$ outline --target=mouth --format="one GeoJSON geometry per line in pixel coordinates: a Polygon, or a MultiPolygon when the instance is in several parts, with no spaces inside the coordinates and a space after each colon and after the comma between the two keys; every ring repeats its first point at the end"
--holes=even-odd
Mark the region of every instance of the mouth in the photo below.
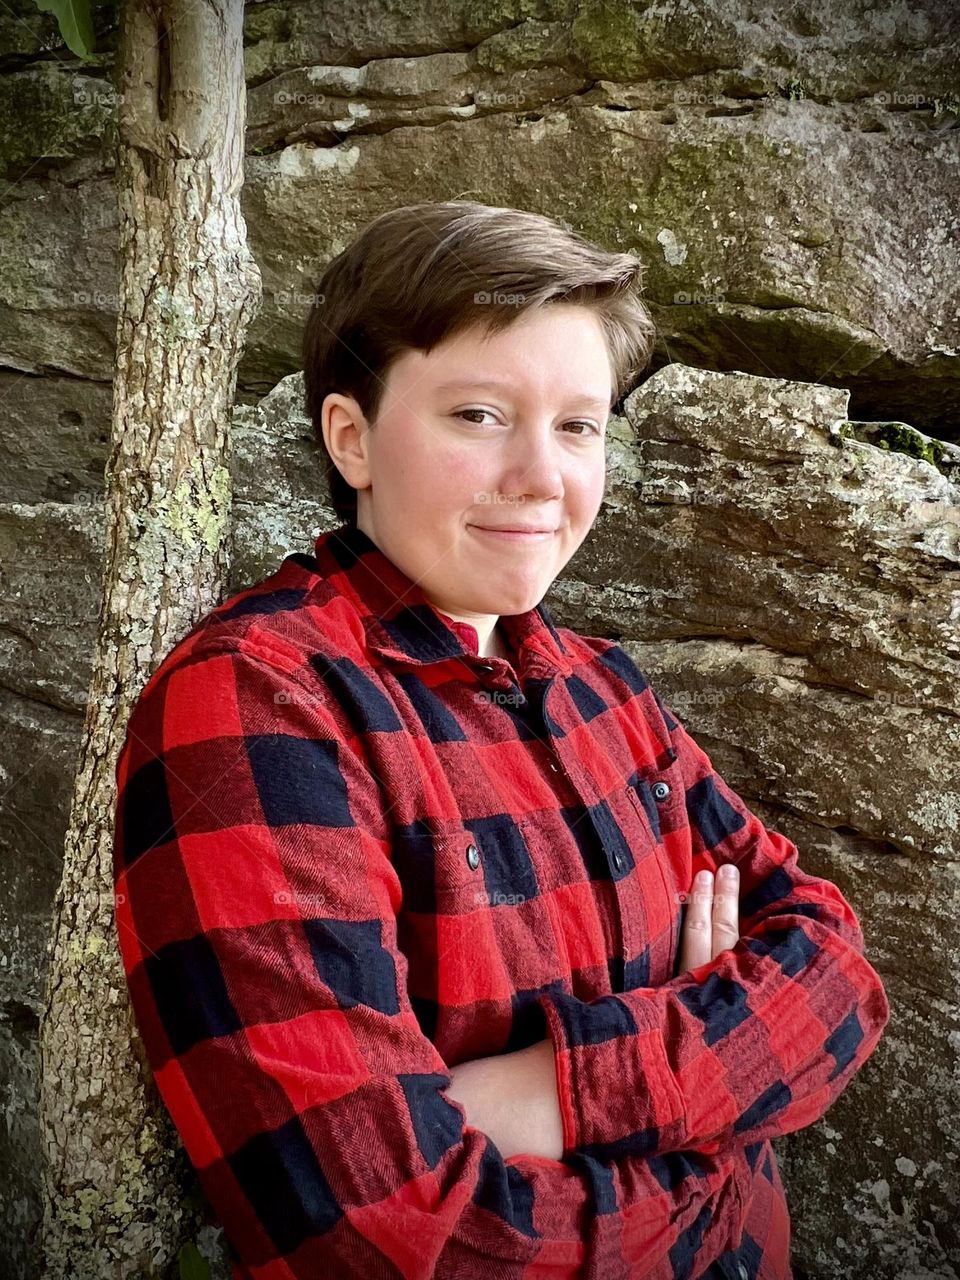
{"type": "Polygon", "coordinates": [[[534,530],[521,528],[507,529],[499,528],[495,529],[477,525],[471,525],[467,527],[485,536],[505,542],[517,542],[525,544],[547,542],[557,534],[557,529],[538,529],[534,530]]]}

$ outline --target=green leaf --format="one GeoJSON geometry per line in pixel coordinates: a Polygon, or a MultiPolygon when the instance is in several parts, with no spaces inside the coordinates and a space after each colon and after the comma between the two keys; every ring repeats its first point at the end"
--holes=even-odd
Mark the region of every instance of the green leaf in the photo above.
{"type": "Polygon", "coordinates": [[[35,0],[38,10],[51,13],[56,16],[62,37],[69,48],[75,55],[85,60],[93,59],[95,41],[90,9],[90,0],[35,0]]]}
{"type": "Polygon", "coordinates": [[[181,1247],[178,1256],[180,1280],[211,1280],[211,1271],[207,1261],[192,1242],[188,1242],[181,1247]]]}

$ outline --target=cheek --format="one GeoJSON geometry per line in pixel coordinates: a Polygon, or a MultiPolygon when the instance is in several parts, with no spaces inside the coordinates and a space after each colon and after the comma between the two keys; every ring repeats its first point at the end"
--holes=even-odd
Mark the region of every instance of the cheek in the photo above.
{"type": "Polygon", "coordinates": [[[399,433],[378,456],[377,466],[384,485],[398,502],[418,505],[429,495],[429,508],[435,512],[458,510],[483,504],[485,495],[497,489],[500,474],[493,451],[468,447],[420,424],[416,424],[405,434],[399,433]]]}
{"type": "Polygon", "coordinates": [[[472,448],[462,442],[436,436],[425,445],[417,460],[421,482],[429,484],[431,491],[440,494],[454,494],[460,497],[497,490],[502,468],[494,449],[472,448]]]}
{"type": "Polygon", "coordinates": [[[606,492],[608,476],[604,459],[580,459],[580,466],[572,467],[564,475],[565,489],[569,501],[585,512],[595,513],[602,503],[606,492]]]}
{"type": "Polygon", "coordinates": [[[421,485],[424,474],[431,474],[436,465],[437,444],[434,438],[417,423],[390,423],[392,430],[378,441],[375,457],[375,475],[392,490],[404,490],[421,485]]]}

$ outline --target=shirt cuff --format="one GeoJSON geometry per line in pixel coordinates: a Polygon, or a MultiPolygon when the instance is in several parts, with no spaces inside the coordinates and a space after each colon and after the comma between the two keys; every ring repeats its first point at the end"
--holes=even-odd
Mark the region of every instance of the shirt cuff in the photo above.
{"type": "Polygon", "coordinates": [[[613,994],[586,1003],[566,993],[550,992],[538,996],[554,1051],[557,1088],[563,1134],[563,1157],[579,1152],[604,1160],[646,1155],[683,1145],[686,1114],[682,1094],[667,1057],[657,1006],[632,992],[626,1002],[613,994]]]}

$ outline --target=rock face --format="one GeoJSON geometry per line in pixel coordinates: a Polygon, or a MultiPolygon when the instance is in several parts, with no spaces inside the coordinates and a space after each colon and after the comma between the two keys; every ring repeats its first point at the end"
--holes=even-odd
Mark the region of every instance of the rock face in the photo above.
{"type": "MultiPolygon", "coordinates": [[[[618,636],[757,816],[795,841],[807,868],[836,880],[856,909],[894,1010],[879,1051],[823,1121],[779,1144],[794,1219],[796,1276],[955,1278],[960,1266],[957,1128],[960,780],[960,404],[958,228],[960,145],[956,75],[960,12],[948,2],[766,6],[721,0],[693,6],[533,0],[514,11],[468,1],[345,8],[323,3],[247,6],[248,149],[243,211],[264,280],[264,304],[240,370],[234,437],[233,591],[261,577],[335,521],[301,401],[299,337],[319,270],[373,216],[400,203],[463,196],[550,213],[603,244],[640,255],[660,336],[650,375],[610,424],[608,496],[593,533],[547,596],[558,620],[589,634],[618,636]]],[[[96,10],[103,66],[85,68],[69,56],[31,0],[13,0],[0,15],[0,365],[0,687],[6,730],[0,742],[0,1072],[6,1121],[0,1132],[0,1274],[38,1275],[29,1242],[38,1214],[35,1047],[45,951],[97,621],[117,283],[111,6],[96,10]]]]}

